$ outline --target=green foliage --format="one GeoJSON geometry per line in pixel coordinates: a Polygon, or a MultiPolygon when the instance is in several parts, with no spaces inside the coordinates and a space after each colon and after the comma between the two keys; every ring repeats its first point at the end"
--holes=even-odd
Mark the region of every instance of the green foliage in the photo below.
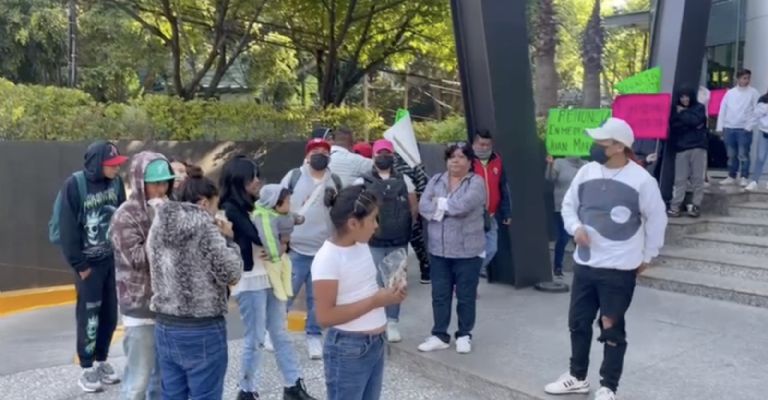
{"type": "Polygon", "coordinates": [[[465,140],[468,138],[466,123],[463,116],[453,115],[442,121],[417,122],[413,124],[416,136],[419,141],[429,141],[439,143],[444,143],[465,140]]]}
{"type": "Polygon", "coordinates": [[[150,95],[125,103],[98,104],[90,95],[78,90],[36,86],[16,85],[0,78],[0,139],[11,140],[74,140],[99,138],[153,140],[276,140],[305,139],[309,131],[316,125],[335,126],[346,126],[360,132],[366,127],[379,135],[386,127],[376,111],[345,107],[322,110],[307,108],[292,108],[277,110],[272,107],[244,101],[228,102],[199,100],[185,101],[177,97],[150,95]]]}
{"type": "Polygon", "coordinates": [[[61,70],[66,66],[66,42],[67,24],[66,15],[60,1],[48,0],[0,0],[0,75],[21,82],[51,84],[62,84],[66,77],[66,72],[61,70]]]}

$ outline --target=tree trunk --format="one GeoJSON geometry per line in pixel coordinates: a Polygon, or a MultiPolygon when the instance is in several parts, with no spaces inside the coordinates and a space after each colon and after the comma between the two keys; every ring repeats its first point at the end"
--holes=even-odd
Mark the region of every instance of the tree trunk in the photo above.
{"type": "Polygon", "coordinates": [[[584,70],[583,89],[583,106],[587,108],[596,108],[600,107],[601,101],[601,96],[600,75],[602,71],[602,55],[604,39],[604,35],[600,13],[600,0],[595,0],[592,12],[584,33],[582,41],[582,57],[584,70]]]}
{"type": "Polygon", "coordinates": [[[534,24],[533,41],[535,70],[534,71],[536,116],[546,116],[549,109],[556,107],[558,103],[559,77],[555,63],[556,50],[558,41],[557,18],[553,0],[537,0],[534,24]]]}

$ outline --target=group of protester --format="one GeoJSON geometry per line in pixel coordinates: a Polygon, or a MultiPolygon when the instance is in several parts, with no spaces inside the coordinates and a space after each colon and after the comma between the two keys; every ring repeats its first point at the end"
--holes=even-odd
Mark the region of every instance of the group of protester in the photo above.
{"type": "Polygon", "coordinates": [[[422,352],[448,348],[453,297],[457,297],[456,351],[470,353],[480,269],[491,252],[485,236],[498,226],[492,219],[509,224],[509,194],[498,155],[492,152],[489,132],[478,132],[473,143],[451,143],[445,151],[446,171],[427,180],[422,167],[408,168],[389,140],[377,140],[371,147],[371,159],[355,154],[353,133],[342,129],[315,137],[306,144],[302,165],[289,171],[279,184],[262,184],[258,163],[244,156],[235,157],[224,164],[218,185],[205,176],[201,168],[173,160],[149,150],[134,155],[127,175],[131,189],[128,198],[118,169],[128,161],[111,142],[94,142],[86,152],[84,170],[73,174],[64,184],[52,221],[60,233],[60,246],[76,273],[78,352],[82,372],[78,384],[86,392],[102,391],[104,384],[118,384],[122,379],[107,360],[111,339],[118,321],[118,305],[125,331],[124,348],[128,360],[122,378],[123,399],[221,399],[228,360],[225,316],[230,296],[236,301],[245,330],[242,363],[239,374],[239,399],[257,399],[260,387],[261,359],[265,350],[273,351],[282,376],[285,399],[312,399],[304,384],[297,353],[286,329],[286,317],[295,295],[304,288],[307,314],[306,327],[308,358],[324,360],[328,399],[374,399],[379,397],[383,376],[385,343],[402,340],[398,324],[401,303],[407,295],[406,286],[388,287],[380,267],[387,255],[407,251],[409,243],[417,250],[422,267],[421,284],[432,284],[434,324],[430,337],[418,347],[422,352]]]}
{"type": "MultiPolygon", "coordinates": [[[[306,340],[309,359],[323,359],[328,399],[378,399],[382,386],[386,343],[402,341],[398,323],[406,286],[389,287],[380,265],[391,254],[414,248],[421,267],[421,284],[431,284],[433,325],[429,336],[417,349],[426,352],[449,349],[453,340],[458,354],[471,353],[479,279],[496,252],[498,227],[511,224],[510,193],[500,156],[494,151],[490,132],[476,131],[471,142],[449,143],[444,151],[445,171],[428,178],[422,167],[408,167],[391,142],[356,143],[351,130],[318,130],[305,146],[303,163],[286,174],[279,184],[262,184],[258,163],[246,157],[235,157],[224,165],[218,186],[197,167],[180,164],[152,151],[135,155],[129,174],[132,192],[128,200],[117,170],[126,160],[112,143],[96,142],[86,152],[84,170],[67,181],[61,193],[60,231],[62,248],[77,277],[78,352],[83,372],[78,384],[88,392],[121,380],[106,360],[119,305],[126,331],[127,364],[122,380],[125,399],[221,398],[227,362],[226,326],[223,318],[230,295],[237,302],[245,330],[239,399],[258,399],[263,352],[273,350],[283,379],[285,399],[312,399],[304,384],[298,356],[286,330],[286,315],[296,294],[303,289],[306,296],[306,340]],[[452,337],[448,330],[455,296],[458,328],[452,337]]],[[[597,319],[604,351],[598,400],[615,400],[627,345],[624,316],[632,301],[636,279],[663,247],[667,218],[681,216],[686,190],[694,191],[687,215],[699,216],[706,171],[708,129],[705,108],[693,91],[681,90],[670,121],[676,176],[673,198],[667,209],[656,181],[633,152],[634,134],[627,122],[613,118],[586,133],[594,140],[588,159],[547,157],[546,177],[554,183],[556,236],[554,275],[562,277],[565,246],[574,240],[574,274],[569,311],[571,354],[569,371],[544,388],[550,394],[589,393],[587,377],[593,325],[597,319]]],[[[756,189],[768,152],[768,95],[759,96],[749,85],[750,73],[745,70],[723,100],[717,130],[724,130],[729,157],[729,178],[720,184],[738,183],[750,190],[756,189]],[[762,132],[755,171],[749,182],[749,147],[754,127],[762,132]]]]}
{"type": "MultiPolygon", "coordinates": [[[[760,182],[768,155],[768,93],[761,96],[759,92],[751,86],[751,71],[745,69],[738,72],[736,76],[737,85],[727,91],[721,103],[716,125],[715,131],[723,134],[728,161],[728,177],[720,182],[721,186],[737,184],[749,191],[760,190],[760,182]],[[757,157],[754,168],[750,171],[753,136],[754,130],[758,131],[758,144],[757,157]]],[[[707,108],[695,91],[682,89],[670,121],[671,139],[675,156],[675,177],[673,195],[668,212],[670,217],[678,217],[682,215],[686,192],[690,191],[693,195],[685,211],[692,217],[700,217],[700,208],[704,196],[708,154],[708,130],[707,108]]]]}

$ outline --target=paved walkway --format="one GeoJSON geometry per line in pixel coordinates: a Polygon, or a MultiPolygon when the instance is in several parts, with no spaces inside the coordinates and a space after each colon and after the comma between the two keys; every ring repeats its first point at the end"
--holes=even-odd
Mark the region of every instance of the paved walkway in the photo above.
{"type": "MultiPolygon", "coordinates": [[[[768,310],[702,298],[638,287],[627,318],[628,346],[624,374],[619,390],[620,400],[721,400],[725,399],[766,400],[765,385],[768,371],[768,310]]],[[[397,347],[399,355],[431,368],[425,370],[457,384],[469,387],[487,399],[557,399],[543,394],[543,386],[567,370],[570,353],[570,343],[567,325],[568,294],[541,293],[532,289],[518,290],[504,286],[481,284],[478,306],[478,316],[472,355],[458,355],[453,349],[429,354],[419,354],[415,349],[419,342],[430,333],[431,315],[429,286],[411,285],[402,313],[404,342],[397,347]]],[[[590,382],[596,390],[599,385],[598,369],[602,358],[602,346],[596,341],[591,354],[590,382]]],[[[585,396],[573,396],[575,400],[589,398],[585,396]]]]}
{"type": "MultiPolygon", "coordinates": [[[[495,285],[481,284],[473,354],[459,356],[453,349],[429,354],[418,353],[415,348],[431,329],[430,287],[413,283],[403,309],[402,326],[405,342],[392,346],[383,399],[554,399],[543,394],[542,387],[567,369],[569,342],[566,321],[568,294],[550,294],[495,285]]],[[[768,374],[768,310],[638,287],[628,318],[629,345],[620,393],[621,400],[764,400],[765,380],[768,374]]],[[[0,320],[0,396],[3,400],[50,399],[116,399],[116,388],[97,396],[82,396],[74,384],[79,372],[74,364],[74,320],[72,306],[20,314],[0,320]]],[[[228,318],[230,341],[230,369],[227,379],[227,398],[232,398],[236,386],[235,375],[239,365],[242,331],[237,312],[234,308],[228,318]]],[[[300,334],[297,341],[308,384],[313,393],[323,396],[322,363],[307,361],[300,334]]],[[[279,398],[279,383],[273,357],[266,357],[265,388],[272,388],[265,398],[279,398]]],[[[598,385],[597,369],[602,358],[600,346],[595,345],[592,352],[591,384],[598,385]]],[[[113,359],[119,368],[123,361],[120,344],[113,345],[113,359]]],[[[574,400],[587,399],[575,395],[574,400]]]]}

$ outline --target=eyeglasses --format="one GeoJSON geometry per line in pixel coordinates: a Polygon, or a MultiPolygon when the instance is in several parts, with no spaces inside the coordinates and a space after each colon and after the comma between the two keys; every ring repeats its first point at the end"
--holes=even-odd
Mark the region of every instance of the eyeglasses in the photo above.
{"type": "Polygon", "coordinates": [[[454,142],[449,142],[447,145],[447,147],[453,147],[464,148],[468,147],[468,143],[465,141],[456,141],[454,142]]]}

